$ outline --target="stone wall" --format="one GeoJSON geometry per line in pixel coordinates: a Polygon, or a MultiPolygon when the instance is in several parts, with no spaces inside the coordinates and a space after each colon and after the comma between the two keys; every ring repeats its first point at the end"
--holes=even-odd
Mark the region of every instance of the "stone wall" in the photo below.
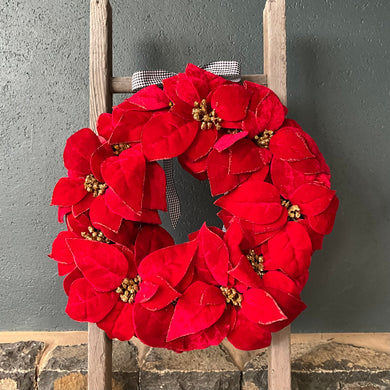
{"type": "MultiPolygon", "coordinates": [[[[267,350],[240,353],[232,351],[226,343],[221,346],[179,354],[161,349],[152,349],[140,344],[136,339],[129,343],[113,341],[113,390],[255,390],[267,388],[267,350]]],[[[309,334],[292,336],[292,389],[297,390],[381,390],[390,389],[390,334],[309,334]]],[[[87,332],[30,333],[19,335],[15,333],[0,334],[0,390],[32,390],[87,390],[87,332]],[[22,341],[27,335],[37,340],[22,341]]]]}

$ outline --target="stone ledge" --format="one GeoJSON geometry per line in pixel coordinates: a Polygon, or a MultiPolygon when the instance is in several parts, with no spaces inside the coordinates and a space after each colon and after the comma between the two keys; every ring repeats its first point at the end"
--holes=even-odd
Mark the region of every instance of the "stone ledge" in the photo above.
{"type": "Polygon", "coordinates": [[[44,342],[29,341],[25,342],[20,341],[15,343],[6,343],[0,344],[0,390],[11,390],[15,389],[22,390],[30,390],[34,388],[36,381],[36,371],[38,364],[38,362],[44,348],[44,342]]]}
{"type": "MultiPolygon", "coordinates": [[[[239,352],[232,349],[227,343],[201,351],[193,351],[180,354],[160,349],[149,349],[133,339],[132,343],[113,341],[113,390],[155,390],[159,389],[180,390],[255,390],[267,388],[267,351],[239,352]]],[[[390,390],[390,334],[330,335],[292,335],[292,380],[293,390],[390,390]]],[[[45,340],[42,333],[39,341],[16,341],[16,335],[8,339],[16,342],[0,344],[0,390],[28,389],[49,390],[83,390],[87,388],[87,357],[86,332],[75,332],[77,337],[69,337],[70,332],[48,333],[45,340]]],[[[0,332],[0,342],[5,339],[0,332]]]]}

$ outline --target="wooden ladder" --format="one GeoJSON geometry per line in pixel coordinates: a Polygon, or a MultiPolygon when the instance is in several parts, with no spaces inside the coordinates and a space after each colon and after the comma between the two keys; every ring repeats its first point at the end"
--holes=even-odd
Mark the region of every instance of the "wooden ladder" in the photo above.
{"type": "MultiPolygon", "coordinates": [[[[110,112],[112,108],[112,97],[114,93],[132,93],[132,77],[112,77],[112,15],[109,0],[90,0],[90,128],[95,129],[97,117],[104,112],[110,112]]],[[[286,40],[285,17],[285,0],[267,0],[263,13],[263,28],[264,74],[243,75],[242,79],[251,81],[268,86],[278,95],[283,104],[287,105],[286,74],[286,40]]],[[[88,390],[111,390],[112,364],[112,341],[94,324],[89,324],[88,329],[88,390]]],[[[273,334],[271,345],[268,349],[269,356],[268,377],[268,390],[291,390],[290,341],[290,326],[281,331],[273,334]]]]}

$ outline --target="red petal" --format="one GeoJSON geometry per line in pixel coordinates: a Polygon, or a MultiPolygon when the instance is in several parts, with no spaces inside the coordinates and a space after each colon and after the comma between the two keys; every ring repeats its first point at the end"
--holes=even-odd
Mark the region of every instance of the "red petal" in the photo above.
{"type": "Polygon", "coordinates": [[[198,122],[194,121],[187,122],[175,115],[168,113],[155,116],[145,125],[142,134],[142,143],[143,151],[147,159],[151,161],[156,160],[172,158],[181,154],[190,146],[198,132],[199,124],[198,122]]]}
{"type": "Polygon", "coordinates": [[[115,108],[113,111],[113,126],[114,126],[112,134],[110,138],[110,144],[123,143],[129,143],[140,142],[143,127],[149,120],[154,113],[148,112],[129,110],[123,110],[119,108],[115,108]]]}
{"type": "Polygon", "coordinates": [[[105,292],[116,289],[127,275],[129,265],[127,259],[118,249],[111,245],[99,242],[80,239],[68,239],[67,243],[73,255],[76,264],[90,284],[97,290],[105,292]]]}
{"type": "Polygon", "coordinates": [[[122,341],[126,341],[131,339],[134,335],[133,319],[133,315],[134,305],[118,301],[109,314],[101,321],[97,323],[98,327],[105,331],[108,337],[112,339],[116,338],[122,341]]]}
{"type": "Polygon", "coordinates": [[[179,299],[175,307],[175,311],[173,315],[167,336],[167,342],[183,336],[193,334],[205,329],[216,323],[225,311],[226,303],[221,291],[216,287],[199,281],[192,284],[179,299]]]}
{"type": "Polygon", "coordinates": [[[212,150],[209,155],[207,160],[208,170],[207,170],[210,186],[212,196],[222,194],[231,190],[238,186],[239,184],[248,179],[249,175],[234,175],[229,173],[229,164],[230,160],[229,155],[229,151],[226,150],[222,152],[219,152],[215,150],[212,150]]]}
{"type": "Polygon", "coordinates": [[[331,190],[324,186],[318,184],[312,183],[308,183],[301,186],[291,195],[289,199],[292,204],[298,204],[302,214],[309,216],[317,215],[327,209],[330,203],[335,195],[335,191],[331,190]]]}
{"type": "Polygon", "coordinates": [[[110,113],[103,113],[98,117],[97,124],[97,130],[98,134],[107,140],[110,138],[113,130],[112,119],[112,114],[110,113]]]}
{"type": "Polygon", "coordinates": [[[287,318],[286,320],[275,322],[271,324],[267,325],[263,325],[263,329],[265,329],[271,332],[275,332],[280,330],[291,323],[307,306],[300,300],[300,298],[293,295],[277,289],[271,288],[267,288],[267,290],[272,296],[287,318]]]}
{"type": "Polygon", "coordinates": [[[97,149],[95,151],[92,155],[90,161],[91,171],[95,178],[100,182],[104,182],[103,175],[102,177],[101,170],[101,165],[105,159],[106,159],[113,156],[114,155],[111,147],[108,143],[104,143],[97,149]]]}
{"type": "Polygon", "coordinates": [[[249,261],[246,256],[242,255],[236,267],[229,271],[229,275],[230,275],[244,284],[249,287],[258,288],[262,288],[262,282],[260,276],[256,274],[249,261]]]}
{"type": "Polygon", "coordinates": [[[228,282],[228,275],[229,253],[224,241],[217,235],[207,228],[204,223],[198,235],[199,250],[198,248],[197,258],[202,257],[206,264],[209,271],[216,282],[217,285],[227,286],[228,282]]]}
{"type": "Polygon", "coordinates": [[[239,187],[230,193],[218,199],[214,204],[226,210],[235,216],[246,220],[252,222],[260,224],[269,224],[275,222],[280,216],[283,210],[283,206],[281,206],[279,193],[276,188],[272,184],[261,181],[258,181],[254,174],[248,180],[239,187]]]}
{"type": "Polygon", "coordinates": [[[283,231],[280,232],[268,241],[269,259],[266,263],[267,269],[272,270],[280,269],[293,278],[295,278],[307,271],[310,265],[312,250],[311,240],[305,228],[301,225],[295,222],[288,222],[283,231]]]}
{"type": "Polygon", "coordinates": [[[84,277],[78,268],[76,268],[64,278],[63,285],[64,290],[67,296],[69,294],[71,286],[75,280],[82,278],[84,277]]]}
{"type": "Polygon", "coordinates": [[[183,73],[179,73],[176,86],[176,92],[178,97],[184,102],[194,107],[194,102],[196,101],[201,102],[199,101],[207,96],[200,96],[197,90],[187,75],[183,73]]]}
{"type": "Polygon", "coordinates": [[[320,234],[329,234],[333,229],[336,214],[339,204],[338,197],[334,196],[328,208],[319,215],[312,216],[308,218],[310,227],[316,232],[320,234]]]}
{"type": "Polygon", "coordinates": [[[142,210],[140,215],[138,215],[121,200],[111,189],[107,189],[105,193],[105,198],[107,206],[115,213],[128,220],[132,221],[148,223],[155,224],[161,224],[161,220],[157,211],[153,210],[142,210]]]}
{"type": "Polygon", "coordinates": [[[81,201],[77,203],[72,206],[72,215],[76,218],[88,210],[89,210],[91,204],[95,198],[94,198],[92,193],[87,193],[87,194],[81,201]]]}
{"type": "Polygon", "coordinates": [[[256,109],[259,103],[263,101],[269,94],[273,93],[270,89],[262,85],[248,81],[243,81],[243,85],[248,91],[251,95],[251,99],[249,109],[252,111],[256,111],[256,109]]]}
{"type": "Polygon", "coordinates": [[[65,217],[70,213],[71,213],[71,207],[67,206],[69,207],[59,207],[58,210],[57,219],[59,223],[63,223],[65,221],[65,217]]]}
{"type": "Polygon", "coordinates": [[[227,245],[229,252],[229,257],[231,262],[233,266],[237,265],[240,259],[242,254],[241,247],[240,247],[244,240],[244,235],[240,225],[236,217],[231,222],[224,236],[224,240],[227,245]]]}
{"type": "Polygon", "coordinates": [[[64,206],[71,206],[77,203],[83,199],[87,194],[87,192],[84,187],[85,178],[69,178],[65,177],[60,179],[57,183],[53,191],[53,197],[52,195],[51,205],[64,206]]]}
{"type": "Polygon", "coordinates": [[[169,283],[174,288],[182,279],[186,273],[194,256],[197,246],[197,241],[193,241],[187,243],[171,246],[154,251],[144,258],[141,262],[138,269],[139,274],[144,281],[154,277],[154,275],[158,275],[169,283]]]}
{"type": "Polygon", "coordinates": [[[275,133],[270,142],[269,147],[275,158],[291,162],[316,157],[309,148],[305,140],[297,129],[293,128],[282,128],[275,133]]]}
{"type": "Polygon", "coordinates": [[[95,198],[91,204],[90,209],[90,213],[89,213],[92,224],[98,228],[102,227],[110,230],[118,234],[121,224],[122,220],[121,216],[112,212],[106,205],[104,194],[103,196],[99,196],[95,198]]]}
{"type": "Polygon", "coordinates": [[[166,180],[165,173],[163,169],[159,164],[155,162],[151,163],[147,162],[146,167],[146,173],[144,189],[144,196],[142,204],[142,209],[157,209],[165,211],[167,210],[166,197],[166,180]]]}
{"type": "Polygon", "coordinates": [[[97,136],[91,129],[83,128],[68,138],[64,151],[64,164],[67,169],[81,176],[85,176],[91,172],[90,167],[90,158],[94,151],[100,146],[100,142],[97,136]]]}
{"type": "Polygon", "coordinates": [[[58,270],[58,274],[59,276],[63,276],[68,274],[75,270],[76,266],[74,263],[70,264],[62,263],[58,262],[57,264],[58,270]]]}
{"type": "Polygon", "coordinates": [[[101,226],[99,226],[100,229],[106,237],[110,240],[114,242],[125,246],[129,246],[133,244],[136,236],[138,232],[139,224],[132,221],[123,220],[120,227],[118,233],[113,232],[111,229],[107,229],[101,226]]]}
{"type": "Polygon", "coordinates": [[[236,312],[232,307],[227,307],[224,312],[224,313],[218,321],[210,327],[195,334],[184,336],[167,343],[166,347],[177,352],[181,352],[196,349],[203,349],[215,345],[219,345],[227,335],[231,327],[235,322],[236,312]]]}
{"type": "Polygon", "coordinates": [[[245,131],[240,131],[240,132],[232,134],[226,134],[224,135],[215,143],[214,148],[219,152],[223,151],[230,147],[238,141],[246,137],[249,134],[245,131]]]}
{"type": "Polygon", "coordinates": [[[71,318],[77,321],[96,323],[104,318],[112,309],[118,299],[118,295],[114,292],[108,293],[100,293],[93,289],[86,279],[82,278],[74,281],[71,286],[69,294],[68,301],[65,311],[71,318]]]}
{"type": "Polygon", "coordinates": [[[173,245],[174,245],[174,240],[166,230],[159,226],[155,225],[144,225],[139,232],[136,238],[135,245],[135,258],[138,265],[142,259],[151,253],[159,249],[173,245]]]}
{"type": "MultiPolygon", "coordinates": [[[[141,303],[146,308],[153,311],[160,310],[164,308],[176,299],[182,295],[177,291],[165,280],[156,275],[153,279],[144,282],[149,284],[151,283],[158,287],[157,289],[149,299],[147,299],[147,295],[143,294],[142,290],[143,288],[143,283],[141,283],[141,290],[137,293],[136,300],[138,297],[140,294],[140,300],[135,301],[141,303]]],[[[148,292],[150,293],[150,287],[148,292]]]]}
{"type": "Polygon", "coordinates": [[[124,204],[137,214],[141,214],[146,167],[145,160],[141,151],[137,148],[131,148],[124,151],[117,157],[112,157],[104,161],[102,165],[102,173],[106,183],[108,184],[111,190],[117,194],[124,204]]]}
{"type": "Polygon", "coordinates": [[[136,335],[141,342],[152,347],[161,348],[166,346],[166,337],[171,319],[174,311],[173,305],[169,305],[164,309],[156,311],[151,311],[145,308],[140,304],[135,304],[134,309],[134,326],[136,335]]]}
{"type": "Polygon", "coordinates": [[[246,318],[254,323],[265,325],[284,320],[287,318],[277,303],[271,295],[265,291],[260,289],[249,289],[243,293],[243,298],[241,310],[242,313],[246,318]]]}
{"type": "Polygon", "coordinates": [[[231,146],[229,150],[230,154],[230,173],[234,174],[238,174],[254,172],[260,170],[264,166],[259,152],[259,148],[253,142],[248,139],[244,139],[231,146]]]}
{"type": "Polygon", "coordinates": [[[239,310],[236,323],[233,329],[229,333],[227,337],[230,342],[238,349],[247,351],[264,348],[270,345],[271,341],[271,333],[264,330],[261,326],[257,325],[250,321],[243,315],[242,315],[239,310]]]}
{"type": "Polygon", "coordinates": [[[250,110],[248,110],[247,114],[241,125],[242,130],[248,133],[248,138],[252,139],[261,132],[257,124],[256,117],[254,112],[250,110]]]}
{"type": "Polygon", "coordinates": [[[244,119],[249,105],[250,98],[250,94],[242,85],[238,84],[232,84],[228,85],[223,85],[216,88],[212,95],[211,100],[211,104],[212,108],[216,110],[217,115],[221,118],[228,121],[238,121],[244,119]]]}
{"type": "Polygon", "coordinates": [[[285,274],[279,271],[268,271],[263,277],[263,283],[265,289],[272,288],[280,290],[299,297],[300,290],[297,286],[295,282],[285,274]]]}
{"type": "Polygon", "coordinates": [[[161,110],[169,106],[169,100],[163,90],[156,85],[152,85],[144,88],[139,91],[130,97],[126,102],[144,110],[151,111],[161,110]]]}
{"type": "Polygon", "coordinates": [[[256,110],[257,124],[259,128],[259,132],[266,130],[278,130],[283,123],[287,110],[281,103],[278,97],[271,91],[257,106],[256,110]]]}
{"type": "Polygon", "coordinates": [[[220,85],[232,83],[222,77],[214,74],[196,66],[192,64],[188,64],[186,68],[185,73],[188,77],[192,84],[196,89],[198,91],[198,95],[202,98],[208,97],[209,92],[214,89],[220,85]]]}
{"type": "Polygon", "coordinates": [[[207,157],[205,157],[201,159],[196,162],[194,162],[186,157],[184,153],[178,157],[178,160],[183,169],[199,180],[206,180],[207,178],[207,172],[206,174],[207,166],[207,157]]]}
{"type": "Polygon", "coordinates": [[[186,150],[182,156],[191,161],[195,162],[208,155],[215,143],[217,139],[218,135],[218,131],[215,129],[210,129],[208,130],[203,130],[198,132],[194,140],[187,150],[186,150]]]}
{"type": "Polygon", "coordinates": [[[306,183],[316,183],[324,185],[329,187],[329,175],[310,175],[304,174],[298,170],[294,169],[294,163],[290,163],[274,158],[273,159],[271,165],[271,175],[273,184],[277,187],[281,194],[284,198],[289,199],[293,192],[302,185],[306,183]]]}
{"type": "Polygon", "coordinates": [[[66,243],[66,239],[71,238],[76,238],[75,234],[67,231],[64,231],[59,233],[55,240],[53,241],[51,254],[49,254],[49,257],[57,262],[69,264],[74,264],[74,260],[72,254],[69,249],[66,243]]]}

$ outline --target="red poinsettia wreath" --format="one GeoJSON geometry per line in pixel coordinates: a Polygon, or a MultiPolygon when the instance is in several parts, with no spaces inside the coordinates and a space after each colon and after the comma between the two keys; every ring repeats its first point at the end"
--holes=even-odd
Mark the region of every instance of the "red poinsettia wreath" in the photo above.
{"type": "Polygon", "coordinates": [[[54,189],[52,204],[59,206],[59,222],[66,215],[67,231],[61,232],[55,240],[50,257],[57,262],[59,276],[65,276],[64,289],[68,297],[66,312],[73,320],[94,322],[112,338],[127,340],[135,336],[147,345],[166,348],[180,352],[216,345],[226,338],[238,349],[250,350],[269,346],[272,332],[278,331],[292,322],[306,307],[299,295],[306,282],[312,253],[321,248],[323,236],[331,232],[338,204],[335,192],[330,189],[330,171],[315,142],[292,119],[286,119],[287,110],[269,88],[249,82],[235,83],[189,64],[184,72],[164,80],[162,89],[155,85],[144,88],[114,108],[112,114],[103,113],[97,121],[97,136],[91,129],[83,128],[68,139],[63,160],[69,176],[60,179],[54,189]],[[176,245],[167,231],[162,228],[158,210],[166,211],[166,180],[164,171],[156,161],[178,157],[181,166],[199,180],[209,180],[212,196],[221,195],[214,203],[222,208],[218,214],[227,230],[204,225],[198,231],[189,235],[189,242],[176,245]]]}

